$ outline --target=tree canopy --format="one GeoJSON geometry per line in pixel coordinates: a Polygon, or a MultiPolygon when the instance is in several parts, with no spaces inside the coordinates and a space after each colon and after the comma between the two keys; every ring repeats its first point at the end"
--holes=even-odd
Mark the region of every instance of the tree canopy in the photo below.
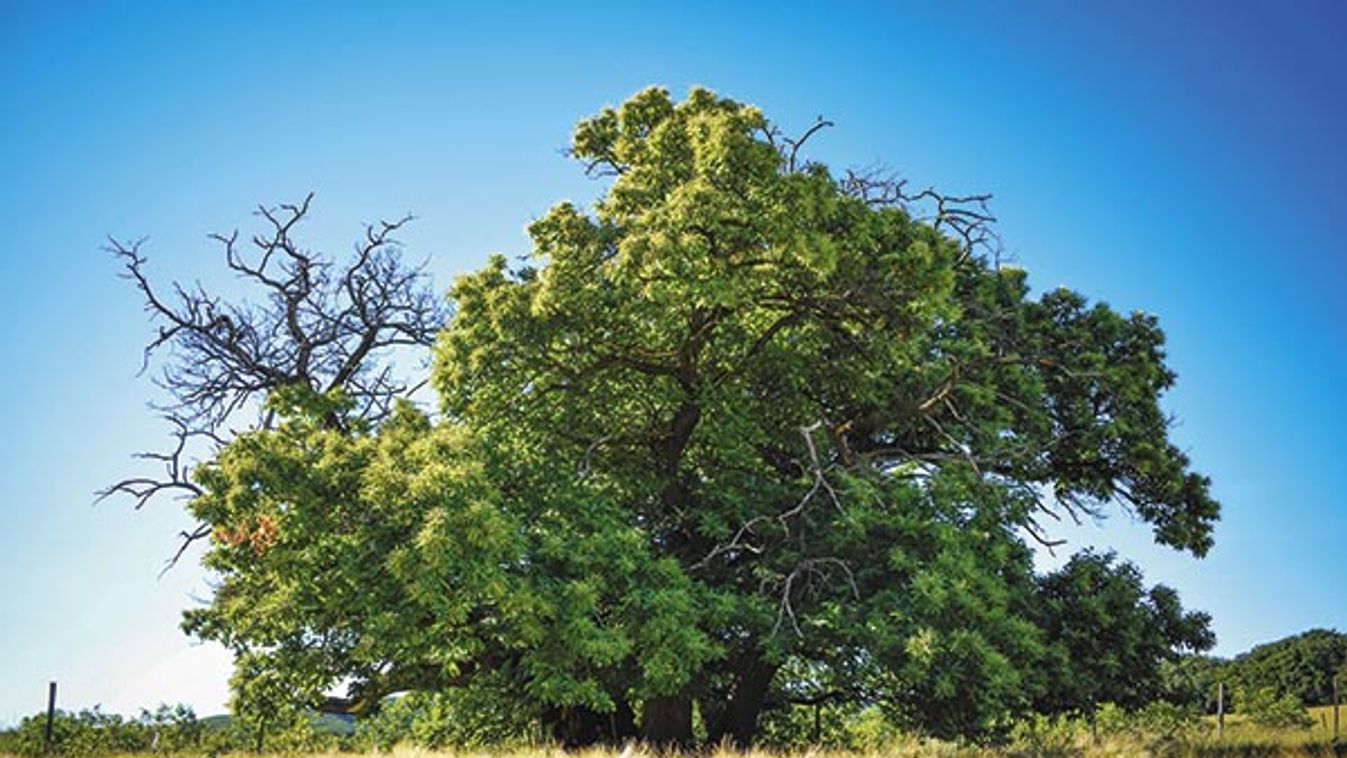
{"type": "Polygon", "coordinates": [[[1309,705],[1327,705],[1333,703],[1334,679],[1338,678],[1340,687],[1347,686],[1347,635],[1335,630],[1313,629],[1275,641],[1257,646],[1231,660],[1216,663],[1207,677],[1214,681],[1223,681],[1235,692],[1253,693],[1264,690],[1276,696],[1291,696],[1295,701],[1309,705]]]}
{"type": "MultiPolygon", "coordinates": [[[[982,206],[870,175],[836,174],[800,155],[809,134],[789,140],[756,109],[699,89],[680,102],[652,88],[579,124],[571,155],[609,184],[592,210],[562,202],[531,224],[532,255],[517,267],[500,255],[452,285],[452,315],[433,348],[434,413],[403,402],[373,420],[343,387],[301,382],[267,388],[271,423],[237,435],[197,469],[190,508],[212,535],[204,561],[220,578],[210,604],[186,613],[188,631],[229,645],[265,691],[313,698],[339,682],[351,682],[351,708],[366,711],[394,691],[493,693],[517,712],[535,714],[557,739],[575,744],[633,736],[686,745],[696,713],[709,740],[751,741],[762,709],[820,696],[878,705],[902,724],[940,735],[984,735],[1039,699],[1066,623],[1103,623],[1079,607],[1042,605],[1057,585],[1034,577],[1031,544],[1052,542],[1048,521],[1101,514],[1112,503],[1152,526],[1157,542],[1203,556],[1219,509],[1186,456],[1171,443],[1159,398],[1173,382],[1155,317],[1121,313],[1067,289],[1032,295],[1025,272],[988,255],[982,206]]],[[[1105,560],[1083,559],[1121,589],[1119,604],[1186,620],[1171,592],[1145,595],[1105,560]]],[[[1203,627],[1150,638],[1134,654],[1149,661],[1200,639],[1203,627]]]]}
{"type": "Polygon", "coordinates": [[[1200,612],[1184,612],[1173,589],[1160,585],[1146,589],[1139,570],[1131,563],[1118,563],[1115,555],[1086,552],[1075,555],[1065,566],[1038,579],[1035,600],[1035,621],[1046,636],[1049,679],[1035,704],[1036,711],[1048,713],[1066,712],[1093,713],[1098,705],[1109,702],[1126,709],[1137,709],[1172,695],[1167,667],[1177,665],[1184,655],[1207,650],[1216,642],[1209,628],[1210,616],[1200,612]]]}

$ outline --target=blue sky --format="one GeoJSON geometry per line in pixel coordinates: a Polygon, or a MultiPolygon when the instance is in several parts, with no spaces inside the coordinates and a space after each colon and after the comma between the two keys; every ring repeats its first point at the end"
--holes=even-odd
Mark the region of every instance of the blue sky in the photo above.
{"type": "Polygon", "coordinates": [[[429,257],[439,288],[495,251],[523,252],[523,226],[559,199],[590,200],[599,189],[561,154],[575,121],[652,83],[680,92],[697,83],[760,106],[788,130],[825,115],[838,125],[812,142],[813,156],[839,167],[881,164],[951,192],[993,191],[1005,243],[1039,289],[1065,284],[1121,309],[1158,313],[1180,381],[1165,402],[1179,421],[1174,433],[1226,506],[1213,553],[1203,561],[1150,546],[1147,533],[1123,517],[1069,531],[1073,546],[1111,545],[1213,616],[1222,655],[1314,626],[1347,628],[1340,587],[1347,572],[1347,504],[1337,477],[1347,443],[1347,262],[1338,226],[1347,216],[1347,49],[1340,43],[1347,7],[1335,2],[747,4],[535,4],[491,11],[431,4],[0,3],[0,303],[0,482],[0,725],[40,708],[49,678],[61,681],[62,705],[128,711],[163,700],[193,702],[203,714],[223,709],[228,658],[218,649],[195,647],[177,630],[178,613],[210,590],[191,561],[156,579],[186,517],[169,502],[135,513],[119,501],[91,507],[91,492],[129,470],[128,453],[160,444],[164,430],[145,407],[154,390],[136,371],[149,324],[102,246],[105,236],[150,237],[146,248],[157,276],[222,282],[206,233],[249,225],[251,208],[318,193],[308,240],[343,251],[366,222],[413,211],[420,219],[402,236],[412,254],[429,257]]]}

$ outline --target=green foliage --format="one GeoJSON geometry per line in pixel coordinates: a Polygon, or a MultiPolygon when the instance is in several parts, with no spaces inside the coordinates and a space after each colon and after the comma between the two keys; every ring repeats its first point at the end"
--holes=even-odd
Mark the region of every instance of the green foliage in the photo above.
{"type": "Polygon", "coordinates": [[[1050,716],[1038,713],[1033,713],[1016,721],[1008,736],[1012,755],[1025,755],[1037,758],[1055,758],[1072,755],[1079,752],[1077,748],[1087,728],[1078,720],[1065,714],[1050,716]]]}
{"type": "MultiPolygon", "coordinates": [[[[189,508],[214,531],[205,563],[221,580],[210,606],[187,612],[185,629],[236,651],[235,712],[247,723],[285,723],[337,682],[350,681],[356,710],[369,711],[395,691],[434,693],[407,702],[428,743],[470,742],[498,727],[440,727],[460,713],[460,694],[488,683],[501,708],[546,719],[557,737],[577,743],[637,735],[687,742],[694,702],[710,739],[750,740],[771,693],[826,687],[852,706],[874,704],[901,726],[941,736],[983,736],[1003,729],[1043,691],[1045,659],[1065,671],[1085,649],[1073,625],[1106,632],[1110,621],[1077,601],[1042,611],[1027,540],[1047,512],[1096,513],[1122,499],[1163,544],[1205,554],[1218,508],[1186,457],[1170,443],[1158,396],[1173,383],[1153,316],[1120,313],[1063,289],[1032,298],[1024,271],[997,266],[913,214],[902,201],[876,203],[817,163],[798,167],[760,111],[699,89],[680,102],[653,88],[578,125],[571,154],[612,181],[591,213],[563,202],[531,225],[532,261],[513,271],[501,255],[453,285],[454,317],[433,351],[437,418],[404,405],[380,425],[363,424],[343,398],[291,387],[271,398],[278,424],[240,435],[196,473],[204,493],[189,508]]],[[[1154,677],[1152,663],[1193,638],[1166,626],[1161,638],[1142,638],[1069,702],[1092,702],[1133,676],[1154,677]]],[[[1127,618],[1201,625],[1160,587],[1142,597],[1119,592],[1109,608],[1127,618]]]]}
{"type": "Polygon", "coordinates": [[[1174,591],[1161,585],[1146,589],[1139,570],[1132,563],[1116,561],[1115,555],[1086,552],[1074,556],[1064,567],[1038,579],[1034,604],[1039,627],[1045,631],[1049,664],[1047,680],[1034,706],[1045,713],[1092,713],[1099,703],[1112,702],[1126,709],[1141,708],[1166,694],[1165,664],[1176,665],[1183,653],[1208,649],[1216,642],[1209,628],[1210,617],[1206,613],[1184,612],[1174,591]]]}
{"type": "Polygon", "coordinates": [[[1061,756],[1141,754],[1156,756],[1190,755],[1207,731],[1196,712],[1158,700],[1131,711],[1112,703],[1103,703],[1093,713],[1076,716],[1061,714],[1054,716],[1033,714],[1016,722],[1004,747],[1004,753],[1011,756],[1061,756]]]}
{"type": "Polygon", "coordinates": [[[373,715],[358,721],[353,744],[364,749],[388,750],[398,744],[408,743],[432,749],[486,747],[501,749],[526,743],[536,734],[537,717],[516,708],[500,693],[471,688],[438,693],[414,692],[384,701],[373,715]]]}
{"type": "MultiPolygon", "coordinates": [[[[60,755],[85,756],[136,750],[148,744],[148,736],[138,725],[115,714],[105,714],[97,707],[76,712],[57,711],[53,723],[52,751],[60,755]]],[[[41,755],[44,751],[46,714],[40,713],[23,719],[17,730],[17,752],[23,755],[41,755]]]]}
{"type": "Polygon", "coordinates": [[[1224,681],[1227,662],[1221,659],[1204,655],[1188,653],[1175,660],[1164,661],[1159,668],[1161,699],[1197,712],[1215,713],[1218,684],[1224,681]]]}
{"type": "Polygon", "coordinates": [[[179,752],[195,750],[200,747],[206,728],[204,723],[198,719],[192,708],[184,704],[172,706],[163,703],[153,710],[142,709],[138,720],[151,734],[150,743],[154,749],[167,752],[179,752]]]}
{"type": "Polygon", "coordinates": [[[374,713],[359,720],[356,724],[353,745],[361,750],[387,751],[402,743],[411,742],[414,723],[429,710],[426,701],[435,695],[420,693],[410,693],[404,696],[389,698],[382,702],[374,713]]]}
{"type": "Polygon", "coordinates": [[[25,717],[16,728],[0,736],[0,752],[26,756],[47,754],[76,757],[108,755],[156,749],[165,752],[183,752],[196,750],[201,744],[204,728],[190,707],[180,704],[176,706],[161,705],[153,711],[142,710],[139,719],[127,719],[119,715],[105,713],[98,706],[76,712],[56,710],[52,725],[52,744],[50,752],[45,751],[45,734],[47,719],[45,712],[25,717]]]}
{"type": "Polygon", "coordinates": [[[814,705],[785,705],[767,710],[761,717],[759,743],[772,749],[789,750],[824,747],[861,752],[882,749],[904,737],[904,733],[877,706],[867,706],[846,702],[818,706],[817,721],[814,705]]]}
{"type": "Polygon", "coordinates": [[[1154,701],[1143,706],[1133,713],[1134,730],[1150,737],[1161,745],[1170,745],[1187,743],[1198,737],[1207,726],[1201,721],[1199,712],[1189,708],[1164,701],[1154,701]]]}
{"type": "MultiPolygon", "coordinates": [[[[1303,703],[1313,705],[1331,705],[1333,698],[1333,678],[1347,673],[1347,635],[1333,630],[1315,629],[1256,647],[1229,662],[1224,674],[1230,685],[1247,689],[1270,689],[1277,693],[1291,695],[1303,703]]],[[[1343,677],[1343,684],[1347,686],[1347,677],[1343,677]]]]}
{"type": "Polygon", "coordinates": [[[1313,726],[1314,722],[1307,713],[1302,702],[1293,693],[1279,693],[1271,687],[1258,687],[1238,690],[1235,701],[1237,712],[1243,715],[1252,723],[1258,726],[1269,728],[1292,728],[1307,729],[1313,726]]]}
{"type": "Polygon", "coordinates": [[[1307,705],[1330,705],[1333,699],[1333,678],[1338,675],[1347,685],[1347,635],[1331,630],[1314,629],[1258,646],[1229,660],[1187,654],[1175,662],[1165,664],[1161,671],[1164,699],[1214,713],[1217,684],[1224,683],[1228,699],[1233,700],[1238,691],[1267,690],[1279,696],[1288,695],[1307,705]]]}
{"type": "Polygon", "coordinates": [[[231,701],[232,725],[238,736],[258,750],[311,752],[331,747],[333,739],[316,728],[311,710],[312,700],[304,698],[305,686],[313,675],[291,660],[279,666],[275,659],[288,653],[282,651],[266,654],[256,651],[246,651],[238,657],[230,684],[233,695],[231,701]]]}

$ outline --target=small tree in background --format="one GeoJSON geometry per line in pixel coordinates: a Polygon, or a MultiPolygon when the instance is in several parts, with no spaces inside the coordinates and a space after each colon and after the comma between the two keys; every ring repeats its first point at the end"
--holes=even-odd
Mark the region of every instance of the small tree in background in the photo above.
{"type": "Polygon", "coordinates": [[[143,709],[137,721],[149,731],[151,744],[155,749],[169,752],[195,749],[200,746],[205,727],[191,707],[184,704],[173,706],[162,704],[153,710],[143,709]]]}
{"type": "Polygon", "coordinates": [[[1279,693],[1271,687],[1243,688],[1237,692],[1236,701],[1237,712],[1243,715],[1252,723],[1265,728],[1287,728],[1308,729],[1314,725],[1314,721],[1306,711],[1301,701],[1292,693],[1279,693]]]}

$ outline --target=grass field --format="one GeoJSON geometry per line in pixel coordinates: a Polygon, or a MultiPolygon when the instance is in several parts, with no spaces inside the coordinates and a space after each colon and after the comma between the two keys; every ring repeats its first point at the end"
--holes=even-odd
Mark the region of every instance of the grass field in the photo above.
{"type": "MultiPolygon", "coordinates": [[[[1238,713],[1226,716],[1224,735],[1218,736],[1215,717],[1207,717],[1205,722],[1178,738],[1159,738],[1127,731],[1093,734],[1079,726],[1047,729],[1032,735],[1019,735],[1011,744],[995,747],[966,745],[921,738],[901,738],[880,747],[862,751],[819,748],[783,752],[759,749],[743,751],[724,749],[704,750],[694,754],[699,758],[1347,758],[1347,745],[1333,743],[1333,709],[1328,706],[1308,709],[1314,724],[1307,729],[1268,729],[1246,722],[1238,713]]],[[[471,758],[669,758],[646,747],[633,745],[620,749],[592,749],[568,752],[556,747],[533,747],[498,749],[435,750],[401,745],[391,751],[360,753],[343,752],[267,753],[262,758],[471,758]]],[[[258,758],[251,752],[210,758],[258,758]]],[[[1347,706],[1341,712],[1343,737],[1347,737],[1347,706]]],[[[105,758],[146,758],[146,752],[105,758]]],[[[0,752],[0,758],[15,758],[0,752]]],[[[176,758],[192,758],[184,753],[176,758]]]]}
{"type": "MultiPolygon", "coordinates": [[[[1286,742],[1330,742],[1333,738],[1333,708],[1329,706],[1307,708],[1313,724],[1307,729],[1269,730],[1247,723],[1240,714],[1227,714],[1225,721],[1226,727],[1225,736],[1230,741],[1249,740],[1286,742]]],[[[1347,739],[1347,704],[1340,710],[1340,734],[1347,739]]],[[[1214,732],[1216,721],[1214,716],[1207,718],[1214,732]]]]}
{"type": "MultiPolygon", "coordinates": [[[[1345,758],[1347,749],[1322,741],[1228,739],[1221,742],[1204,740],[1186,744],[1160,747],[1139,740],[1103,738],[1095,742],[1085,740],[1075,744],[1036,749],[1026,747],[1004,748],[980,748],[930,741],[910,741],[864,752],[824,749],[784,752],[765,750],[734,751],[719,749],[694,753],[695,758],[1345,758]]],[[[340,752],[320,753],[265,753],[260,758],[668,758],[668,754],[633,746],[625,749],[593,749],[569,752],[557,748],[495,751],[489,750],[431,750],[412,747],[398,747],[391,751],[357,754],[340,752]]],[[[259,758],[254,753],[239,753],[211,758],[259,758]]],[[[128,754],[106,758],[143,758],[144,754],[128,754]]],[[[17,758],[0,753],[0,758],[17,758]]]]}
{"type": "MultiPolygon", "coordinates": [[[[924,739],[901,740],[881,748],[864,751],[808,749],[787,752],[757,749],[746,751],[719,749],[696,752],[696,758],[1347,758],[1347,746],[1331,744],[1331,711],[1327,731],[1320,725],[1297,733],[1263,730],[1228,720],[1225,739],[1216,739],[1215,734],[1179,742],[1156,742],[1132,736],[1104,736],[1095,738],[1082,734],[1069,740],[1037,745],[1023,744],[1001,747],[977,747],[924,739]]],[[[621,749],[590,749],[570,752],[557,748],[433,750],[402,745],[390,751],[359,754],[344,752],[293,753],[266,753],[261,758],[443,758],[670,758],[669,754],[634,745],[621,749]]],[[[259,758],[250,752],[210,758],[259,758]]],[[[145,758],[143,753],[105,758],[145,758]]],[[[1,754],[0,758],[19,758],[1,754]]]]}

